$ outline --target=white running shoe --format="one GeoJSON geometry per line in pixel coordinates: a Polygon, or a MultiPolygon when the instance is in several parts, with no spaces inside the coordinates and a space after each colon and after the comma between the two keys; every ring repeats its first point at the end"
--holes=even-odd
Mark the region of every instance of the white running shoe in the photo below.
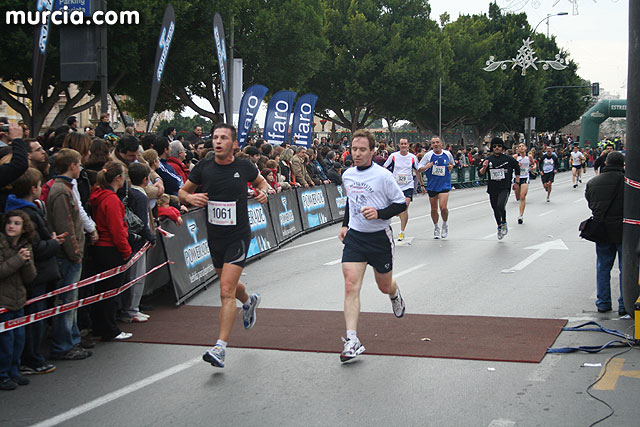
{"type": "Polygon", "coordinates": [[[440,237],[443,239],[447,238],[448,236],[448,224],[444,224],[444,222],[442,225],[440,237]]]}
{"type": "Polygon", "coordinates": [[[500,226],[498,227],[497,228],[497,239],[500,240],[504,237],[503,230],[501,226],[500,226]]]}
{"type": "Polygon", "coordinates": [[[216,344],[215,346],[205,352],[202,357],[204,361],[205,361],[216,367],[224,368],[225,356],[226,350],[220,345],[216,344]]]}
{"type": "Polygon", "coordinates": [[[353,340],[342,338],[344,345],[344,349],[340,356],[340,360],[344,363],[353,359],[364,352],[365,348],[358,339],[353,340]]]}
{"type": "Polygon", "coordinates": [[[405,312],[405,303],[400,293],[399,288],[398,290],[398,294],[396,298],[391,298],[392,307],[394,314],[397,318],[402,318],[405,312]]]}
{"type": "Polygon", "coordinates": [[[434,228],[434,234],[433,232],[434,239],[439,239],[440,237],[440,229],[438,225],[435,225],[434,228]]]}
{"type": "Polygon", "coordinates": [[[250,304],[248,309],[244,310],[243,319],[244,329],[251,329],[255,324],[257,318],[256,314],[256,310],[261,300],[261,296],[257,293],[253,293],[250,297],[250,304]]]}

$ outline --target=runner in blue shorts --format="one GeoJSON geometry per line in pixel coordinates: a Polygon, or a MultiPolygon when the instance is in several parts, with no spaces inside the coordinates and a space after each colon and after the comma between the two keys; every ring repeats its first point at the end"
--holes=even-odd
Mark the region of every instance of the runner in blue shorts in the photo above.
{"type": "Polygon", "coordinates": [[[434,239],[445,238],[448,236],[448,217],[449,213],[447,205],[451,186],[451,171],[454,165],[453,155],[448,151],[443,149],[443,143],[437,135],[431,138],[431,150],[427,152],[420,162],[418,168],[420,173],[426,171],[427,182],[426,189],[429,196],[431,211],[431,216],[434,226],[434,239]],[[439,220],[438,207],[443,220],[441,229],[438,224],[439,220]]]}
{"type": "Polygon", "coordinates": [[[342,362],[350,361],[366,350],[357,337],[357,329],[360,310],[360,292],[365,271],[368,264],[373,266],[375,279],[379,290],[390,297],[395,317],[403,317],[405,310],[405,305],[395,280],[392,278],[394,244],[392,231],[390,226],[391,218],[407,209],[405,197],[393,176],[388,170],[372,162],[375,148],[375,139],[370,132],[359,130],[354,133],[352,139],[351,152],[355,166],[343,173],[343,184],[347,193],[347,205],[342,226],[338,236],[344,244],[342,260],[342,268],[345,281],[345,292],[344,311],[347,337],[344,341],[344,349],[340,357],[342,362]]]}

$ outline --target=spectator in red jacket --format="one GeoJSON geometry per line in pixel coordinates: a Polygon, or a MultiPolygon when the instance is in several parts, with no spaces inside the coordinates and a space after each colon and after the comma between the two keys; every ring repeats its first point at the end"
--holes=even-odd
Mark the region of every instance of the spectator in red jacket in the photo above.
{"type": "MultiPolygon", "coordinates": [[[[123,204],[115,193],[125,184],[124,169],[120,163],[109,161],[97,175],[97,181],[98,187],[92,192],[90,199],[93,215],[99,235],[98,241],[92,246],[94,266],[96,271],[102,272],[123,264],[130,258],[132,251],[128,239],[128,230],[125,218],[125,209],[123,204]]],[[[103,341],[129,339],[133,334],[121,331],[116,323],[117,303],[116,298],[110,298],[92,305],[93,332],[95,336],[101,337],[103,341]]],[[[124,275],[120,274],[96,283],[95,290],[100,293],[119,287],[123,284],[124,275]]]]}
{"type": "Polygon", "coordinates": [[[180,212],[177,208],[170,206],[170,196],[164,194],[158,198],[157,216],[160,220],[168,218],[173,221],[178,225],[182,225],[183,221],[180,212]]]}

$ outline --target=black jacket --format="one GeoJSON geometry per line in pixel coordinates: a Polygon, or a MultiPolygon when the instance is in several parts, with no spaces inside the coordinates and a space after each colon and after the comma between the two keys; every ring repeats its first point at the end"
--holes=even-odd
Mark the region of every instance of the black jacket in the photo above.
{"type": "Polygon", "coordinates": [[[12,160],[8,163],[0,165],[0,213],[4,211],[5,204],[11,191],[4,188],[20,177],[27,169],[29,165],[28,160],[28,153],[24,141],[21,139],[14,139],[11,144],[12,150],[12,160]]]}
{"type": "Polygon", "coordinates": [[[585,195],[594,218],[605,223],[609,237],[606,241],[597,243],[611,243],[618,244],[622,242],[623,218],[624,176],[624,168],[612,166],[605,166],[600,174],[589,181],[586,186],[585,195]],[[611,203],[611,206],[607,212],[607,209],[611,203]]]}
{"type": "Polygon", "coordinates": [[[112,127],[111,127],[109,123],[107,123],[100,121],[102,122],[99,122],[95,129],[95,136],[99,138],[104,138],[105,135],[114,132],[112,127]]]}
{"type": "Polygon", "coordinates": [[[140,249],[147,240],[153,245],[156,243],[156,239],[149,227],[149,216],[148,207],[149,200],[145,193],[135,188],[130,187],[129,190],[128,201],[128,205],[132,212],[142,220],[144,227],[142,234],[143,240],[131,246],[134,253],[140,249]]]}

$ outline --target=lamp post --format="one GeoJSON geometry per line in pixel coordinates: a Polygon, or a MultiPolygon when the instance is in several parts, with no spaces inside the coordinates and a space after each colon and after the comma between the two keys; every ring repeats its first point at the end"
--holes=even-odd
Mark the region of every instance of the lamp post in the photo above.
{"type": "Polygon", "coordinates": [[[569,14],[566,12],[558,12],[560,13],[552,14],[547,14],[547,16],[540,21],[535,27],[532,33],[535,33],[538,27],[542,22],[546,21],[547,29],[547,38],[549,38],[549,21],[550,17],[559,16],[564,16],[569,14]]]}

